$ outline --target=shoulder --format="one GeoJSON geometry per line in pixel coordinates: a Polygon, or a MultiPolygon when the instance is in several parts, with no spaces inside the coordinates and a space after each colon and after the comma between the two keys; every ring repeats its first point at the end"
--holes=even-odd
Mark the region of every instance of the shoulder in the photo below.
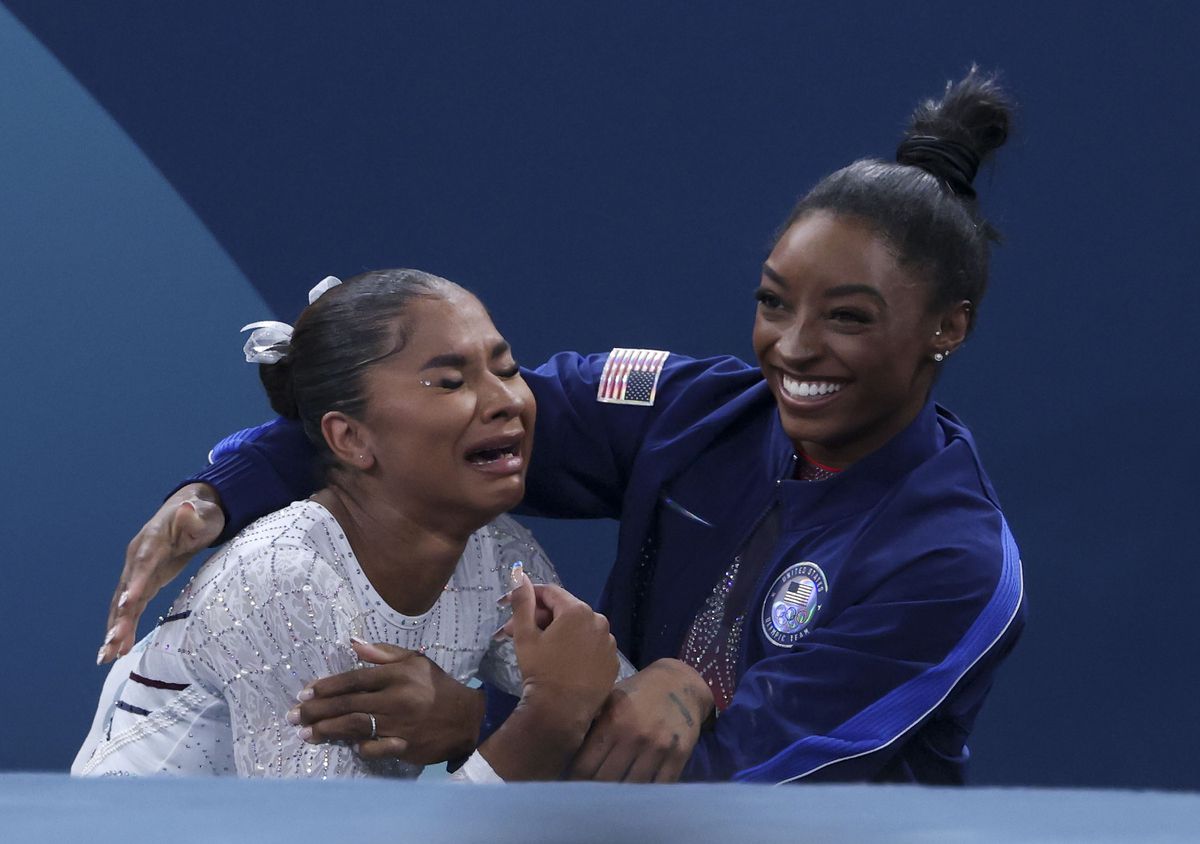
{"type": "Polygon", "coordinates": [[[1002,511],[981,464],[969,432],[958,420],[940,408],[931,409],[887,447],[848,470],[842,484],[853,484],[854,515],[838,529],[841,544],[860,581],[866,585],[897,575],[935,590],[939,584],[960,590],[973,583],[972,589],[987,591],[1010,565],[1016,565],[1016,546],[1002,511]]]}
{"type": "Polygon", "coordinates": [[[571,352],[560,353],[527,374],[536,394],[553,386],[577,391],[592,401],[608,404],[644,405],[651,406],[681,390],[738,391],[759,380],[758,369],[733,356],[695,358],[668,350],[630,347],[615,347],[607,352],[587,355],[571,352]]]}
{"type": "Polygon", "coordinates": [[[266,516],[246,527],[204,565],[180,595],[172,611],[190,612],[189,627],[203,626],[208,634],[231,627],[248,627],[279,617],[311,619],[350,599],[349,580],[343,564],[345,540],[335,520],[319,504],[301,501],[266,516]]]}

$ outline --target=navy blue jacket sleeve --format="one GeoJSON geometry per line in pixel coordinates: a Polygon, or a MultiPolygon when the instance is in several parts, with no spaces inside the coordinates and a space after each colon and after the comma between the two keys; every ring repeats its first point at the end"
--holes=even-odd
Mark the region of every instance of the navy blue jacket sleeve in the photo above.
{"type": "Polygon", "coordinates": [[[210,465],[183,483],[202,482],[217,489],[226,518],[225,529],[217,541],[224,542],[254,520],[311,494],[318,486],[316,453],[298,421],[278,418],[264,424],[232,434],[216,445],[210,454],[210,465]]]}
{"type": "MultiPolygon", "coordinates": [[[[907,547],[904,538],[862,549],[865,555],[895,555],[890,576],[874,584],[793,649],[779,650],[753,664],[740,679],[733,701],[697,746],[682,778],[690,780],[729,780],[778,783],[797,781],[858,781],[881,779],[892,764],[910,767],[894,779],[930,781],[920,767],[920,753],[964,754],[963,742],[994,668],[1020,631],[1023,589],[1017,548],[1000,514],[994,513],[988,533],[960,544],[907,547]],[[980,683],[980,695],[960,695],[962,710],[946,712],[938,708],[960,683],[980,683]],[[910,742],[935,716],[938,730],[921,733],[921,740],[945,734],[945,744],[915,749],[910,742]]],[[[759,622],[751,612],[752,635],[759,622]]],[[[945,770],[944,757],[935,768],[945,770]]]]}

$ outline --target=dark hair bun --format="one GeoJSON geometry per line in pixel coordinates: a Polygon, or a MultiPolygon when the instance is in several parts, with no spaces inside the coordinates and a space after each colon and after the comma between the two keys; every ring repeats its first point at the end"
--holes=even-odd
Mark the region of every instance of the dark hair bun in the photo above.
{"type": "Polygon", "coordinates": [[[259,364],[259,376],[268,396],[271,407],[279,415],[288,419],[300,419],[299,409],[295,399],[292,372],[292,360],[289,354],[275,364],[259,364]]]}
{"type": "Polygon", "coordinates": [[[940,179],[956,194],[969,198],[975,198],[973,183],[980,164],[1007,141],[1014,107],[994,76],[982,73],[973,65],[967,75],[957,83],[949,83],[940,101],[928,100],[920,104],[911,117],[909,128],[896,153],[897,163],[919,167],[940,179]]]}

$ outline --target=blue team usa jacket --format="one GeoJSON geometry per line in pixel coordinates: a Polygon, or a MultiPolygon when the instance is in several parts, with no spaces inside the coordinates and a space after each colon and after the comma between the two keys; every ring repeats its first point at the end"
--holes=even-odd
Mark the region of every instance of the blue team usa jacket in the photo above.
{"type": "MultiPolygon", "coordinates": [[[[997,667],[1015,643],[1023,625],[1023,588],[1019,553],[968,431],[952,414],[929,402],[914,422],[885,446],[828,481],[793,481],[794,451],[780,424],[773,398],[757,369],[731,357],[696,360],[672,354],[656,366],[657,378],[632,404],[598,401],[607,355],[559,354],[535,370],[523,371],[538,401],[537,427],[523,510],[540,516],[620,519],[617,554],[600,604],[621,647],[641,667],[661,657],[676,657],[695,616],[766,511],[778,507],[778,535],[743,607],[736,695],[711,730],[702,735],[683,778],[767,782],[867,780],[948,784],[963,782],[969,753],[966,741],[997,667]]],[[[213,450],[211,466],[193,478],[216,485],[229,516],[228,532],[315,489],[313,452],[297,423],[279,420],[230,436],[213,450]]]]}

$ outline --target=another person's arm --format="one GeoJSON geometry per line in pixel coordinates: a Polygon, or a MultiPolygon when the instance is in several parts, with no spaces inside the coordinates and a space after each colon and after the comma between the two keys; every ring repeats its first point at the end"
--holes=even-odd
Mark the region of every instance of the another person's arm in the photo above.
{"type": "MultiPolygon", "coordinates": [[[[692,780],[733,780],[750,782],[859,781],[877,778],[917,729],[921,729],[960,682],[973,684],[958,718],[945,720],[942,741],[925,749],[930,754],[959,755],[976,706],[988,688],[992,671],[1014,642],[1022,626],[1021,604],[1023,597],[1020,562],[1011,536],[1001,522],[990,550],[942,547],[911,561],[792,648],[754,663],[741,678],[730,706],[717,719],[713,731],[703,734],[681,778],[692,780]]],[[[874,553],[889,553],[879,546],[874,553]]]]}
{"type": "MultiPolygon", "coordinates": [[[[643,407],[598,402],[597,394],[607,355],[559,354],[535,370],[521,370],[540,406],[523,510],[541,515],[574,518],[620,518],[625,487],[649,425],[668,414],[670,424],[687,424],[696,414],[683,397],[687,385],[702,376],[706,383],[703,404],[715,406],[745,388],[747,367],[732,357],[699,361],[673,355],[666,359],[654,405],[643,407]]],[[[213,541],[227,539],[254,519],[310,494],[316,489],[315,451],[298,422],[279,419],[227,436],[212,450],[210,466],[186,481],[176,494],[218,504],[204,512],[204,530],[196,529],[197,541],[178,545],[147,531],[152,525],[173,519],[179,503],[169,499],[134,540],[143,549],[139,555],[127,554],[125,569],[110,609],[107,640],[101,648],[98,661],[111,661],[132,646],[140,613],[161,586],[179,573],[191,555],[213,541]],[[118,607],[120,597],[128,592],[125,604],[118,607]]]]}
{"type": "Polygon", "coordinates": [[[123,571],[110,604],[106,637],[98,653],[97,663],[108,662],[129,651],[136,637],[137,624],[146,605],[163,586],[179,574],[196,553],[215,542],[228,539],[253,520],[310,494],[316,489],[315,452],[298,422],[278,418],[262,425],[236,433],[222,440],[210,453],[210,465],[178,487],[138,533],[127,548],[123,571]]]}

